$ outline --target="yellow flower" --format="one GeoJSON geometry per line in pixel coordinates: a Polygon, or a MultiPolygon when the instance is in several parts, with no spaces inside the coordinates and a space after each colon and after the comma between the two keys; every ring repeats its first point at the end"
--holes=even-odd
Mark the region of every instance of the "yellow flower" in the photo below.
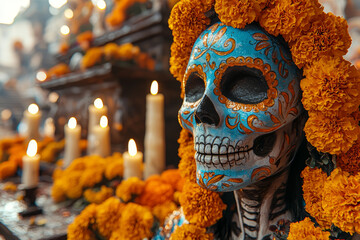
{"type": "Polygon", "coordinates": [[[331,13],[326,14],[322,13],[312,24],[310,28],[307,32],[296,39],[294,43],[290,46],[293,59],[296,65],[300,68],[306,65],[310,64],[315,60],[322,56],[326,55],[335,56],[341,56],[346,54],[349,47],[351,43],[351,39],[347,30],[348,28],[346,20],[340,17],[335,16],[331,13]]]}
{"type": "Polygon", "coordinates": [[[316,147],[318,151],[333,154],[338,154],[347,152],[353,145],[358,138],[360,133],[360,129],[358,124],[352,116],[339,118],[335,117],[331,118],[327,117],[320,113],[309,113],[309,118],[305,126],[304,131],[305,131],[307,140],[315,147],[316,147]]]}
{"type": "Polygon", "coordinates": [[[116,196],[117,196],[124,202],[128,202],[130,201],[139,195],[143,192],[145,186],[145,182],[136,177],[132,177],[122,181],[118,186],[116,190],[116,196]]]}
{"type": "Polygon", "coordinates": [[[124,168],[123,163],[123,159],[121,155],[115,155],[115,152],[114,154],[111,158],[110,156],[111,161],[108,161],[105,171],[105,177],[109,180],[113,179],[116,177],[122,177],[123,175],[124,168]]]}
{"type": "Polygon", "coordinates": [[[144,206],[154,207],[154,206],[165,203],[165,202],[173,200],[173,196],[174,190],[170,184],[166,183],[158,176],[158,178],[150,178],[146,180],[144,189],[142,193],[137,197],[135,201],[140,204],[144,206]]]}
{"type": "Polygon", "coordinates": [[[311,222],[310,218],[306,217],[303,221],[295,223],[291,223],[290,226],[290,231],[288,236],[288,240],[317,240],[329,240],[330,234],[329,232],[324,232],[319,228],[314,227],[314,223],[311,222]]]}
{"type": "Polygon", "coordinates": [[[323,206],[325,213],[330,215],[332,218],[332,223],[338,227],[342,230],[351,234],[355,232],[360,233],[360,174],[353,176],[346,172],[342,172],[340,168],[336,168],[330,175],[325,183],[323,191],[324,196],[323,201],[323,206]]]}
{"type": "Polygon", "coordinates": [[[174,203],[175,202],[169,201],[168,202],[154,206],[152,210],[153,215],[159,220],[161,226],[163,225],[166,218],[166,217],[179,207],[174,203]]]}
{"type": "Polygon", "coordinates": [[[268,0],[240,0],[236,1],[232,0],[217,0],[215,4],[215,10],[218,15],[220,20],[225,24],[232,27],[241,29],[245,27],[245,25],[249,24],[258,19],[258,17],[263,8],[267,5],[268,0]]]}
{"type": "Polygon", "coordinates": [[[303,184],[302,188],[304,193],[303,196],[305,203],[306,203],[305,208],[308,213],[315,218],[317,222],[321,227],[326,229],[330,229],[331,225],[331,216],[325,214],[322,204],[322,200],[324,197],[323,190],[324,186],[327,176],[321,169],[312,169],[307,167],[302,171],[301,176],[303,179],[303,184]]]}
{"type": "Polygon", "coordinates": [[[197,225],[201,227],[208,227],[214,224],[221,218],[222,218],[223,210],[225,210],[227,206],[222,201],[218,193],[202,188],[197,184],[189,181],[185,183],[182,195],[180,197],[180,203],[183,208],[184,214],[186,218],[189,222],[197,225]]]}
{"type": "Polygon", "coordinates": [[[184,129],[182,129],[180,133],[180,136],[178,140],[179,145],[178,154],[181,160],[180,159],[179,167],[180,173],[182,177],[188,179],[193,182],[196,183],[196,172],[195,153],[193,139],[193,138],[192,134],[188,131],[184,129]]]}
{"type": "Polygon", "coordinates": [[[122,212],[125,208],[125,204],[121,203],[120,200],[114,197],[112,197],[108,199],[103,203],[97,207],[96,220],[97,228],[100,234],[108,239],[111,235],[113,231],[120,228],[120,220],[122,212]]]}
{"type": "Polygon", "coordinates": [[[146,238],[151,238],[153,233],[152,233],[151,229],[153,225],[153,217],[149,209],[145,207],[132,203],[128,203],[125,207],[122,213],[120,221],[120,227],[118,231],[114,231],[110,239],[113,240],[134,240],[146,238]]]}
{"type": "Polygon", "coordinates": [[[73,223],[68,226],[68,230],[67,237],[68,240],[96,240],[95,236],[93,232],[90,228],[91,228],[91,226],[95,224],[96,208],[96,204],[92,204],[88,206],[75,218],[75,219],[73,223]]]}
{"type": "Polygon", "coordinates": [[[312,64],[310,68],[306,67],[304,71],[306,78],[302,79],[301,83],[301,87],[303,91],[303,95],[302,102],[306,110],[311,111],[318,111],[329,117],[336,116],[340,116],[350,114],[358,109],[360,102],[360,74],[358,70],[347,61],[340,57],[332,57],[324,56],[312,64]]]}
{"type": "Polygon", "coordinates": [[[173,189],[176,190],[182,189],[182,185],[183,183],[182,178],[178,169],[171,169],[164,171],[161,175],[161,179],[165,182],[171,185],[172,185],[173,189]]]}
{"type": "Polygon", "coordinates": [[[84,56],[81,63],[81,69],[84,69],[89,68],[100,62],[102,60],[103,52],[103,48],[99,47],[93,47],[88,50],[84,56]]]}
{"type": "Polygon", "coordinates": [[[101,182],[103,178],[103,174],[104,170],[100,168],[101,169],[93,168],[89,168],[91,169],[87,169],[82,172],[82,175],[80,179],[80,185],[84,187],[92,187],[96,184],[101,182]]]}
{"type": "Polygon", "coordinates": [[[65,190],[63,186],[64,183],[61,181],[55,181],[51,189],[51,196],[55,203],[56,202],[60,202],[66,200],[66,195],[65,190]]]}
{"type": "Polygon", "coordinates": [[[170,240],[210,240],[214,239],[214,237],[212,233],[206,233],[206,228],[201,228],[194,224],[183,224],[182,226],[175,228],[175,230],[172,234],[170,238],[170,240]]]}
{"type": "Polygon", "coordinates": [[[105,187],[107,186],[102,185],[100,191],[94,191],[91,189],[86,189],[83,194],[85,198],[88,202],[93,203],[99,204],[103,202],[110,197],[113,196],[113,189],[111,188],[105,187]]]}

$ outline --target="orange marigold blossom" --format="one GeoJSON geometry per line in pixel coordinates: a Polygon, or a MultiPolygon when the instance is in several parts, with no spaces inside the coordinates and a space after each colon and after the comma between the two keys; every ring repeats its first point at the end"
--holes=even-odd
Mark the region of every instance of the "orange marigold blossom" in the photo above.
{"type": "Polygon", "coordinates": [[[197,225],[201,227],[208,227],[214,224],[221,218],[222,218],[223,210],[225,210],[227,206],[222,201],[218,193],[202,188],[198,184],[187,181],[184,186],[182,194],[180,197],[180,203],[183,208],[184,215],[189,222],[197,225]]]}
{"type": "Polygon", "coordinates": [[[16,171],[18,167],[17,163],[14,161],[5,161],[0,164],[0,180],[2,180],[4,179],[12,176],[15,175],[16,171]]]}
{"type": "Polygon", "coordinates": [[[317,222],[322,228],[326,229],[330,229],[331,225],[331,216],[325,214],[322,203],[322,199],[324,198],[323,190],[324,186],[327,176],[322,170],[317,168],[313,169],[309,167],[307,167],[302,171],[301,176],[303,179],[303,183],[302,188],[304,193],[303,196],[305,203],[306,203],[305,208],[308,213],[315,218],[317,222]]]}
{"type": "Polygon", "coordinates": [[[76,36],[76,40],[78,43],[85,42],[91,42],[93,40],[94,36],[92,32],[90,31],[86,31],[84,32],[83,32],[76,36]]]}
{"type": "Polygon", "coordinates": [[[328,240],[330,236],[330,232],[325,232],[320,229],[315,227],[313,222],[311,222],[310,218],[307,217],[302,221],[290,224],[290,231],[287,239],[290,240],[300,240],[298,239],[305,240],[328,240]]]}
{"type": "Polygon", "coordinates": [[[105,187],[107,186],[102,185],[99,191],[95,191],[92,189],[86,189],[83,194],[87,202],[99,204],[103,202],[107,199],[113,196],[113,189],[111,188],[105,187]]]}
{"type": "Polygon", "coordinates": [[[260,13],[267,4],[268,0],[241,0],[237,1],[231,0],[217,0],[215,4],[215,10],[218,15],[220,20],[225,24],[232,27],[241,29],[245,27],[245,25],[249,24],[258,19],[260,13]]]}
{"type": "Polygon", "coordinates": [[[112,198],[109,198],[104,202],[100,205],[97,206],[96,219],[96,223],[97,229],[100,234],[108,239],[109,239],[113,231],[120,228],[120,220],[122,212],[126,206],[123,202],[122,204],[119,199],[115,197],[110,197],[112,198]]]}
{"type": "Polygon", "coordinates": [[[332,154],[339,154],[347,152],[353,145],[358,138],[360,133],[360,128],[357,122],[353,117],[335,117],[329,118],[320,113],[311,113],[310,111],[308,121],[306,122],[304,130],[308,141],[321,152],[326,152],[332,154]]]}
{"type": "Polygon", "coordinates": [[[170,238],[170,240],[210,240],[214,239],[214,237],[212,233],[206,233],[206,228],[202,228],[194,224],[183,224],[182,226],[175,228],[175,230],[172,234],[170,238]]]}
{"type": "Polygon", "coordinates": [[[349,34],[347,30],[348,28],[346,20],[340,17],[335,16],[331,13],[322,13],[312,24],[307,32],[296,39],[293,44],[290,45],[291,51],[295,64],[300,68],[306,65],[310,64],[315,60],[324,55],[328,55],[341,56],[347,53],[347,49],[349,48],[351,43],[351,39],[349,34]]]}
{"type": "Polygon", "coordinates": [[[351,234],[356,232],[360,234],[360,174],[353,176],[346,172],[343,172],[338,166],[331,174],[327,179],[325,183],[323,191],[324,197],[322,201],[325,213],[331,216],[333,224],[338,227],[342,230],[351,234]]]}
{"type": "Polygon", "coordinates": [[[81,64],[81,68],[84,69],[91,67],[98,63],[102,60],[103,52],[103,48],[101,47],[95,47],[88,49],[82,60],[81,64]]]}
{"type": "Polygon", "coordinates": [[[174,211],[178,208],[176,204],[174,202],[170,201],[168,201],[168,202],[154,206],[152,210],[152,214],[159,220],[161,226],[163,225],[166,218],[167,217],[174,211]]]}
{"type": "Polygon", "coordinates": [[[123,164],[123,160],[122,155],[118,153],[114,153],[113,156],[107,158],[111,158],[106,165],[105,173],[105,177],[109,180],[113,179],[116,177],[122,177],[123,175],[124,168],[123,164]]]}
{"type": "Polygon", "coordinates": [[[84,187],[92,187],[96,184],[101,182],[103,178],[104,169],[100,168],[88,168],[83,171],[79,181],[80,185],[84,187]]]}
{"type": "Polygon", "coordinates": [[[304,73],[306,77],[302,80],[300,85],[303,91],[303,95],[302,102],[306,110],[311,111],[318,111],[325,115],[330,117],[335,116],[341,116],[350,114],[358,109],[360,102],[360,72],[349,62],[340,57],[334,57],[324,56],[313,62],[310,68],[305,66],[304,73]]]}
{"type": "Polygon", "coordinates": [[[49,79],[53,77],[59,77],[64,75],[68,73],[70,73],[70,69],[68,65],[64,63],[59,63],[48,70],[46,74],[47,74],[47,79],[49,79]]]}
{"type": "Polygon", "coordinates": [[[179,169],[167,169],[169,170],[165,170],[160,176],[163,181],[172,185],[173,189],[178,190],[179,184],[180,183],[182,182],[182,177],[181,177],[179,169]]]}
{"type": "Polygon", "coordinates": [[[96,220],[96,206],[95,204],[91,204],[85,208],[75,219],[73,223],[72,223],[68,226],[67,239],[70,240],[80,240],[78,239],[87,240],[94,240],[96,239],[94,234],[92,230],[91,231],[91,226],[95,224],[96,220]]]}
{"type": "Polygon", "coordinates": [[[193,138],[192,134],[188,131],[184,129],[182,129],[180,133],[180,136],[178,140],[179,145],[178,154],[180,158],[181,159],[178,168],[179,166],[180,173],[182,177],[188,179],[193,182],[196,183],[196,172],[195,153],[193,139],[193,138]]]}
{"type": "Polygon", "coordinates": [[[260,15],[259,20],[260,25],[269,33],[277,37],[280,33],[287,41],[293,41],[299,37],[310,28],[311,24],[310,23],[315,19],[322,13],[323,7],[319,4],[318,0],[274,0],[272,6],[265,8],[260,15]]]}
{"type": "MultiPolygon", "coordinates": [[[[115,231],[113,234],[117,235],[120,237],[115,239],[125,239],[123,240],[132,239],[138,239],[151,238],[153,234],[151,230],[154,221],[153,216],[149,209],[143,206],[132,203],[128,203],[125,207],[121,214],[120,225],[119,231],[115,231]]],[[[110,238],[114,240],[113,236],[110,238]]]]}
{"type": "Polygon", "coordinates": [[[338,155],[336,160],[337,166],[338,167],[339,167],[344,171],[350,173],[351,175],[355,175],[359,173],[360,171],[360,141],[358,140],[346,153],[338,155]]]}
{"type": "Polygon", "coordinates": [[[115,59],[117,58],[119,54],[118,53],[118,45],[115,43],[110,43],[106,44],[103,48],[104,50],[104,54],[107,60],[115,59]]]}
{"type": "Polygon", "coordinates": [[[55,181],[51,189],[51,196],[54,202],[61,202],[65,200],[66,200],[66,194],[65,190],[63,186],[63,182],[61,181],[55,181]]]}
{"type": "Polygon", "coordinates": [[[117,187],[116,192],[116,196],[117,196],[124,202],[128,202],[135,198],[143,192],[145,187],[145,182],[136,177],[131,177],[127,179],[122,181],[117,187]]]}
{"type": "Polygon", "coordinates": [[[173,200],[174,189],[171,185],[165,182],[160,178],[160,180],[148,178],[145,182],[145,186],[143,191],[134,201],[144,206],[153,207],[160,204],[173,200]]]}

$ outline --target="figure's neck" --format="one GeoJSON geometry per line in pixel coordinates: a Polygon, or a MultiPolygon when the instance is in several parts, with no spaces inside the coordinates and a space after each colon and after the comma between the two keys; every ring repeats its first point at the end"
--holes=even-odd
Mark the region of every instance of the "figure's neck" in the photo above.
{"type": "Polygon", "coordinates": [[[275,225],[273,226],[279,227],[279,220],[282,225],[284,222],[291,221],[292,217],[286,206],[285,200],[286,184],[288,176],[288,169],[279,174],[279,175],[271,177],[242,189],[235,191],[234,192],[237,208],[237,213],[234,217],[234,219],[237,223],[238,227],[241,231],[240,235],[236,236],[233,232],[233,239],[246,240],[265,240],[274,238],[273,231],[270,230],[270,226],[275,225]]]}

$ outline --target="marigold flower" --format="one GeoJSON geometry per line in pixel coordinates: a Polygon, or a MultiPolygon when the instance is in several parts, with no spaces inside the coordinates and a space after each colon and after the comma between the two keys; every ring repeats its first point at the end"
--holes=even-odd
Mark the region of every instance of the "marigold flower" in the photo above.
{"type": "Polygon", "coordinates": [[[85,42],[91,42],[93,40],[94,36],[92,32],[90,31],[86,31],[84,32],[83,32],[76,36],[76,40],[78,43],[85,42]]]}
{"type": "Polygon", "coordinates": [[[104,54],[107,60],[115,59],[118,58],[118,45],[115,43],[110,43],[106,44],[103,48],[104,50],[104,54]]]}
{"type": "Polygon", "coordinates": [[[304,193],[303,196],[306,204],[305,207],[306,211],[313,216],[321,227],[326,229],[330,229],[331,225],[331,216],[325,214],[322,204],[322,199],[324,198],[323,191],[324,186],[327,176],[322,170],[317,168],[313,169],[307,167],[302,171],[301,176],[303,179],[303,183],[302,188],[304,193]]]}
{"type": "Polygon", "coordinates": [[[360,133],[360,128],[357,121],[351,116],[339,118],[335,117],[329,118],[320,113],[309,113],[309,118],[306,123],[304,130],[306,135],[307,140],[315,147],[316,147],[318,151],[333,154],[338,154],[347,152],[353,145],[358,138],[360,133]]]}
{"type": "Polygon", "coordinates": [[[116,177],[122,177],[123,175],[124,168],[123,163],[123,159],[121,155],[117,156],[115,154],[111,157],[111,161],[107,161],[110,163],[107,163],[105,171],[105,177],[109,180],[113,179],[116,177]]]}
{"type": "Polygon", "coordinates": [[[80,179],[80,185],[84,187],[92,187],[96,184],[101,182],[103,178],[104,169],[92,168],[91,168],[83,171],[80,179]]]}
{"type": "Polygon", "coordinates": [[[323,206],[325,213],[331,216],[333,224],[338,227],[342,230],[351,234],[355,232],[360,233],[360,204],[359,206],[360,198],[360,174],[353,176],[346,172],[343,172],[340,168],[336,168],[330,175],[325,183],[323,191],[324,196],[323,201],[323,206]]]}
{"type": "Polygon", "coordinates": [[[182,187],[182,186],[178,184],[182,182],[182,177],[181,177],[179,169],[167,169],[169,170],[165,170],[161,175],[161,178],[164,182],[168,183],[172,186],[174,190],[178,190],[179,187],[182,187]]]}
{"type": "Polygon", "coordinates": [[[159,220],[161,226],[163,225],[165,220],[168,216],[169,215],[178,208],[176,204],[174,202],[170,201],[168,201],[168,202],[154,206],[152,210],[153,215],[159,220]]]}
{"type": "Polygon", "coordinates": [[[81,68],[84,69],[89,68],[100,62],[102,60],[103,52],[103,48],[99,47],[93,47],[88,50],[84,56],[81,63],[81,68]]]}
{"type": "Polygon", "coordinates": [[[193,138],[192,134],[188,131],[184,129],[182,129],[180,133],[180,138],[179,136],[178,142],[180,145],[178,150],[178,154],[181,160],[180,159],[179,167],[180,173],[182,177],[188,179],[193,182],[196,183],[196,172],[195,153],[193,139],[193,138]]]}
{"type": "Polygon", "coordinates": [[[296,65],[300,68],[308,64],[310,64],[315,60],[322,56],[326,55],[341,56],[346,54],[349,47],[351,43],[351,39],[347,30],[348,28],[346,20],[340,17],[335,16],[331,13],[323,13],[314,21],[309,29],[306,34],[303,34],[296,39],[293,45],[290,46],[293,59],[296,65]]]}
{"type": "Polygon", "coordinates": [[[360,141],[358,140],[346,153],[338,155],[336,160],[337,166],[338,167],[339,167],[344,171],[350,173],[351,175],[355,175],[359,173],[360,171],[360,141]]]}
{"type": "Polygon", "coordinates": [[[309,29],[311,25],[310,23],[315,19],[322,13],[323,8],[317,0],[275,0],[271,7],[267,7],[260,15],[259,20],[260,25],[269,33],[277,37],[280,33],[287,41],[293,41],[309,29]]]}
{"type": "Polygon", "coordinates": [[[197,225],[193,224],[184,224],[181,226],[176,228],[174,232],[172,234],[170,238],[170,240],[210,240],[214,239],[214,237],[212,233],[206,233],[206,228],[198,227],[197,225]]]}
{"type": "Polygon", "coordinates": [[[68,226],[67,239],[70,240],[80,240],[78,239],[87,240],[94,240],[95,236],[90,227],[95,224],[96,210],[96,205],[94,204],[90,204],[92,205],[87,206],[75,219],[73,223],[72,223],[68,226]]]}
{"type": "Polygon", "coordinates": [[[136,177],[132,177],[122,181],[117,187],[116,192],[116,196],[117,196],[124,202],[128,202],[134,199],[144,191],[145,186],[145,182],[136,177]]]}
{"type": "Polygon", "coordinates": [[[47,79],[49,79],[53,77],[59,77],[64,75],[68,73],[70,73],[70,69],[68,65],[64,63],[60,63],[51,68],[47,71],[47,79]]]}
{"type": "Polygon", "coordinates": [[[153,234],[151,230],[153,223],[153,216],[148,208],[132,203],[128,203],[125,207],[122,213],[120,221],[120,227],[118,231],[114,231],[110,239],[117,239],[126,240],[150,238],[153,234]]]}
{"type": "Polygon", "coordinates": [[[14,175],[15,174],[18,167],[17,163],[14,161],[5,161],[0,164],[0,180],[2,180],[9,177],[14,175]]]}
{"type": "Polygon", "coordinates": [[[113,231],[120,228],[120,220],[122,212],[125,208],[125,204],[121,203],[120,200],[114,197],[112,197],[107,199],[107,200],[97,207],[96,217],[96,221],[97,229],[101,235],[109,239],[113,231]]]}
{"type": "Polygon", "coordinates": [[[215,10],[218,15],[220,20],[225,24],[232,27],[241,29],[245,27],[245,25],[249,24],[258,19],[259,15],[262,10],[267,4],[268,0],[241,0],[237,1],[231,0],[217,0],[215,4],[215,10]]]}
{"type": "Polygon", "coordinates": [[[55,181],[51,189],[51,196],[54,202],[61,202],[65,200],[66,200],[66,196],[65,189],[64,189],[62,181],[55,181]]]}
{"type": "Polygon", "coordinates": [[[174,190],[172,186],[169,184],[161,180],[153,179],[150,178],[145,181],[145,186],[143,192],[139,195],[135,201],[140,204],[144,206],[153,207],[157,205],[162,204],[168,201],[172,201],[173,199],[174,190]]]}
{"type": "Polygon", "coordinates": [[[218,193],[202,188],[197,184],[189,181],[185,183],[182,195],[180,197],[180,202],[184,212],[186,219],[190,222],[202,227],[208,227],[214,224],[221,218],[222,218],[223,210],[225,210],[227,206],[222,201],[218,193]]]}
{"type": "Polygon", "coordinates": [[[306,78],[302,79],[301,83],[301,87],[303,91],[303,95],[302,102],[306,110],[311,111],[317,111],[322,112],[322,114],[330,117],[350,114],[358,109],[360,102],[360,74],[358,70],[347,61],[340,57],[335,57],[323,56],[312,64],[311,67],[306,67],[304,71],[306,78]]]}
{"type": "Polygon", "coordinates": [[[312,239],[321,240],[328,240],[330,236],[330,232],[325,232],[323,231],[319,228],[314,227],[314,223],[307,217],[302,221],[290,224],[290,231],[288,236],[288,240],[300,240],[298,239],[305,240],[314,240],[312,239]]]}
{"type": "Polygon", "coordinates": [[[113,189],[111,188],[105,187],[107,186],[102,185],[99,191],[95,191],[92,189],[86,189],[83,194],[85,199],[89,202],[99,204],[103,202],[110,197],[113,196],[113,189]]]}

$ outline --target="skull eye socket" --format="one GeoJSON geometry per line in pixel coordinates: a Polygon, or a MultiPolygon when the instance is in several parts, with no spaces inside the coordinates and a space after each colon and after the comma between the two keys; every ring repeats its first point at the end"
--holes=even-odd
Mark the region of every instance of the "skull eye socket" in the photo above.
{"type": "Polygon", "coordinates": [[[220,87],[222,94],[230,100],[234,102],[245,104],[256,104],[261,102],[267,98],[267,91],[269,88],[265,79],[261,71],[257,69],[245,67],[246,66],[235,66],[227,69],[224,74],[222,78],[220,87]]]}
{"type": "Polygon", "coordinates": [[[197,72],[192,72],[186,82],[185,89],[185,97],[186,101],[191,102],[195,102],[199,100],[203,96],[205,89],[205,85],[204,81],[197,72]]]}

